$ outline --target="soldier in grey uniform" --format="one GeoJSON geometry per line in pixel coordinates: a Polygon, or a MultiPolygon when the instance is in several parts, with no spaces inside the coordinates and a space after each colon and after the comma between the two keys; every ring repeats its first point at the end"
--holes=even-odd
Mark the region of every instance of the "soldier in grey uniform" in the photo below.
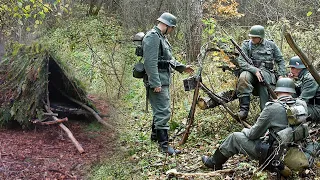
{"type": "Polygon", "coordinates": [[[306,102],[308,107],[308,112],[309,116],[308,120],[319,123],[320,121],[320,89],[318,84],[314,78],[311,74],[306,68],[302,61],[301,60],[298,56],[295,56],[290,59],[289,63],[290,71],[289,77],[295,78],[296,80],[296,87],[297,95],[298,97],[306,102]]]}
{"type": "Polygon", "coordinates": [[[250,105],[250,96],[254,91],[260,98],[260,110],[262,111],[265,106],[265,104],[269,99],[269,94],[266,87],[259,83],[263,81],[261,75],[263,75],[265,81],[269,84],[275,85],[278,76],[280,78],[285,76],[285,65],[283,57],[279,49],[276,44],[272,41],[264,39],[265,35],[264,27],[259,25],[255,25],[251,27],[249,35],[252,38],[249,40],[245,40],[242,44],[242,50],[248,57],[252,59],[254,66],[250,65],[241,55],[238,59],[239,65],[242,71],[239,77],[237,87],[237,95],[239,99],[240,110],[238,114],[241,119],[246,119],[247,117],[250,105]],[[275,68],[275,63],[277,66],[277,71],[275,68]]]}
{"type": "Polygon", "coordinates": [[[303,101],[298,99],[294,99],[291,95],[295,93],[295,86],[293,80],[290,78],[280,78],[277,82],[275,91],[279,99],[266,103],[266,106],[261,113],[256,122],[251,128],[245,128],[240,132],[235,132],[229,135],[211,157],[205,156],[202,157],[202,161],[204,165],[210,168],[217,170],[222,169],[222,165],[232,156],[239,153],[246,155],[254,159],[261,159],[261,154],[259,150],[262,140],[260,137],[264,137],[267,131],[271,132],[276,133],[284,129],[288,126],[288,121],[286,111],[286,102],[294,100],[296,104],[302,105],[307,110],[306,103],[303,101]]]}
{"type": "Polygon", "coordinates": [[[163,152],[170,154],[168,155],[177,154],[181,151],[176,150],[169,146],[168,139],[168,133],[169,127],[168,122],[170,118],[171,113],[170,106],[170,96],[169,91],[170,79],[170,75],[172,71],[172,68],[180,72],[180,73],[185,72],[192,73],[193,69],[189,66],[186,66],[180,63],[175,60],[172,54],[172,50],[171,46],[166,37],[166,35],[172,32],[176,26],[176,17],[170,13],[164,12],[157,20],[159,24],[146,33],[142,43],[143,49],[144,66],[146,71],[147,76],[148,84],[149,101],[152,107],[153,114],[152,133],[151,140],[157,140],[159,144],[159,149],[163,152]]]}

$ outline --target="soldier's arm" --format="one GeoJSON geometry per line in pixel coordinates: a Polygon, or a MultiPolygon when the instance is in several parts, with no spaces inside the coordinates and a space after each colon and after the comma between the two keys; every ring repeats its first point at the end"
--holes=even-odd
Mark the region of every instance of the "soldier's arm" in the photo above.
{"type": "MultiPolygon", "coordinates": [[[[251,65],[240,55],[238,58],[238,63],[241,69],[247,71],[252,72],[250,73],[257,74],[255,73],[259,70],[257,68],[251,65]]],[[[248,54],[249,54],[249,41],[244,41],[241,48],[244,53],[250,58],[248,54]]]]}
{"type": "Polygon", "coordinates": [[[270,125],[270,123],[269,119],[272,113],[271,110],[270,106],[266,106],[261,113],[255,124],[249,129],[246,128],[241,131],[249,138],[247,139],[254,140],[258,139],[261,137],[266,133],[270,125]]]}
{"type": "Polygon", "coordinates": [[[169,61],[170,64],[172,68],[176,70],[181,73],[186,69],[186,66],[183,64],[179,62],[173,58],[173,59],[169,61]]]}
{"type": "Polygon", "coordinates": [[[317,83],[314,78],[313,78],[311,74],[308,74],[304,79],[301,85],[301,93],[299,97],[307,103],[310,102],[308,101],[314,97],[315,97],[318,87],[319,87],[317,83]]]}
{"type": "Polygon", "coordinates": [[[159,37],[155,32],[151,32],[150,34],[143,38],[143,50],[144,66],[147,74],[150,87],[150,88],[161,87],[161,83],[158,70],[158,58],[160,41],[159,37]]]}
{"type": "Polygon", "coordinates": [[[285,62],[284,60],[281,52],[277,45],[274,43],[273,42],[274,50],[274,57],[276,64],[277,62],[278,70],[278,75],[281,76],[285,77],[286,73],[285,62]]]}

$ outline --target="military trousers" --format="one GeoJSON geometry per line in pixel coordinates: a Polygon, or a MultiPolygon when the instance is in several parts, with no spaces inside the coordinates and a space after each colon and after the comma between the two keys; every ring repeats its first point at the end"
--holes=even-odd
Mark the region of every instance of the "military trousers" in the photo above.
{"type": "Polygon", "coordinates": [[[320,122],[320,105],[314,104],[315,105],[311,104],[308,103],[307,106],[308,110],[308,114],[311,119],[311,121],[316,123],[319,124],[320,122]]]}
{"type": "MultiPolygon", "coordinates": [[[[265,106],[266,102],[270,101],[269,100],[269,94],[266,87],[261,83],[260,84],[256,76],[256,75],[248,71],[242,71],[238,79],[237,88],[237,94],[238,98],[249,96],[253,93],[254,95],[258,95],[260,99],[260,110],[262,111],[265,106]]],[[[266,82],[270,84],[271,84],[272,75],[269,73],[265,73],[263,70],[262,73],[266,82]]]]}
{"type": "Polygon", "coordinates": [[[170,103],[170,97],[169,86],[162,86],[160,92],[154,92],[154,88],[149,88],[149,101],[151,105],[153,114],[153,119],[155,127],[155,129],[169,129],[169,125],[168,122],[170,118],[171,114],[170,103]]]}
{"type": "Polygon", "coordinates": [[[256,140],[250,140],[244,133],[240,132],[234,132],[228,136],[220,146],[219,149],[222,154],[227,157],[230,157],[236,154],[240,153],[248,156],[254,159],[258,159],[259,158],[259,154],[255,148],[257,144],[261,141],[260,139],[256,140]]]}

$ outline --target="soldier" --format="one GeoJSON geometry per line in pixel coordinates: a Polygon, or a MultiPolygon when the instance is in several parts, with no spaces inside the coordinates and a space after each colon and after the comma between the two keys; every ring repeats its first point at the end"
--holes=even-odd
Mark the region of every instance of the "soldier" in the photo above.
{"type": "Polygon", "coordinates": [[[311,74],[306,68],[299,57],[295,56],[290,59],[289,63],[290,71],[289,77],[295,78],[297,79],[296,83],[296,87],[297,95],[298,97],[306,102],[308,107],[309,120],[313,122],[319,122],[320,120],[320,91],[318,83],[316,82],[314,78],[311,74]]]}
{"type": "Polygon", "coordinates": [[[159,24],[149,31],[143,39],[142,47],[143,45],[143,52],[144,64],[147,76],[149,88],[148,87],[149,99],[150,103],[152,107],[153,114],[153,118],[151,140],[157,140],[159,144],[159,149],[163,152],[170,154],[168,155],[177,154],[181,151],[176,150],[169,146],[168,139],[168,133],[169,127],[168,123],[171,114],[170,105],[169,84],[170,86],[170,73],[172,72],[172,68],[180,72],[185,72],[192,73],[193,69],[189,66],[186,66],[176,61],[175,60],[172,54],[172,49],[166,37],[166,35],[172,32],[176,26],[176,17],[170,13],[164,12],[157,20],[159,24]]]}
{"type": "Polygon", "coordinates": [[[269,100],[269,95],[266,87],[259,83],[263,81],[261,75],[263,75],[265,81],[269,84],[275,84],[277,77],[282,78],[285,74],[285,64],[281,53],[279,49],[276,44],[272,41],[264,39],[265,35],[264,27],[260,25],[255,25],[251,27],[249,35],[252,38],[249,40],[245,40],[242,44],[242,49],[247,56],[252,59],[254,66],[250,65],[241,55],[238,59],[238,63],[242,71],[239,77],[237,87],[237,95],[239,99],[240,110],[238,114],[241,119],[246,119],[247,117],[250,105],[250,96],[253,91],[258,94],[260,98],[260,110],[262,111],[265,106],[265,103],[269,100]],[[277,71],[275,71],[274,66],[275,62],[277,65],[277,71]]]}
{"type": "MultiPolygon", "coordinates": [[[[276,133],[284,129],[288,126],[288,121],[286,111],[286,102],[294,102],[295,104],[302,105],[304,110],[307,110],[306,104],[303,100],[295,99],[291,96],[295,91],[295,86],[293,80],[289,78],[280,78],[277,82],[275,91],[278,97],[278,99],[272,102],[268,102],[258,118],[255,124],[249,129],[245,128],[240,132],[235,132],[229,135],[211,157],[205,156],[202,157],[202,161],[204,165],[210,168],[217,170],[222,169],[222,165],[232,156],[235,154],[240,153],[247,155],[254,159],[261,160],[261,145],[263,141],[261,137],[265,136],[267,131],[271,132],[276,133]]],[[[269,140],[272,138],[269,133],[269,140]]]]}

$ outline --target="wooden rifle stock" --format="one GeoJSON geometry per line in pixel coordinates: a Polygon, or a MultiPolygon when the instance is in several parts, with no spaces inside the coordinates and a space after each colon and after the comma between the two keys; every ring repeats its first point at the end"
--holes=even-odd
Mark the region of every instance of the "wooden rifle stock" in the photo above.
{"type": "MultiPolygon", "coordinates": [[[[248,63],[253,66],[254,66],[253,61],[247,56],[236,42],[232,39],[229,40],[232,42],[232,43],[236,48],[240,54],[245,60],[248,63]]],[[[269,93],[273,99],[277,99],[277,96],[271,87],[265,80],[261,72],[260,73],[263,81],[261,83],[265,86],[266,86],[267,89],[269,93]]]]}
{"type": "Polygon", "coordinates": [[[179,145],[180,145],[184,144],[187,140],[189,136],[191,128],[193,124],[195,111],[197,102],[198,100],[200,85],[201,79],[201,75],[198,75],[196,81],[196,86],[194,90],[192,105],[190,109],[187,121],[188,125],[187,123],[186,129],[182,138],[179,143],[179,145]]]}

